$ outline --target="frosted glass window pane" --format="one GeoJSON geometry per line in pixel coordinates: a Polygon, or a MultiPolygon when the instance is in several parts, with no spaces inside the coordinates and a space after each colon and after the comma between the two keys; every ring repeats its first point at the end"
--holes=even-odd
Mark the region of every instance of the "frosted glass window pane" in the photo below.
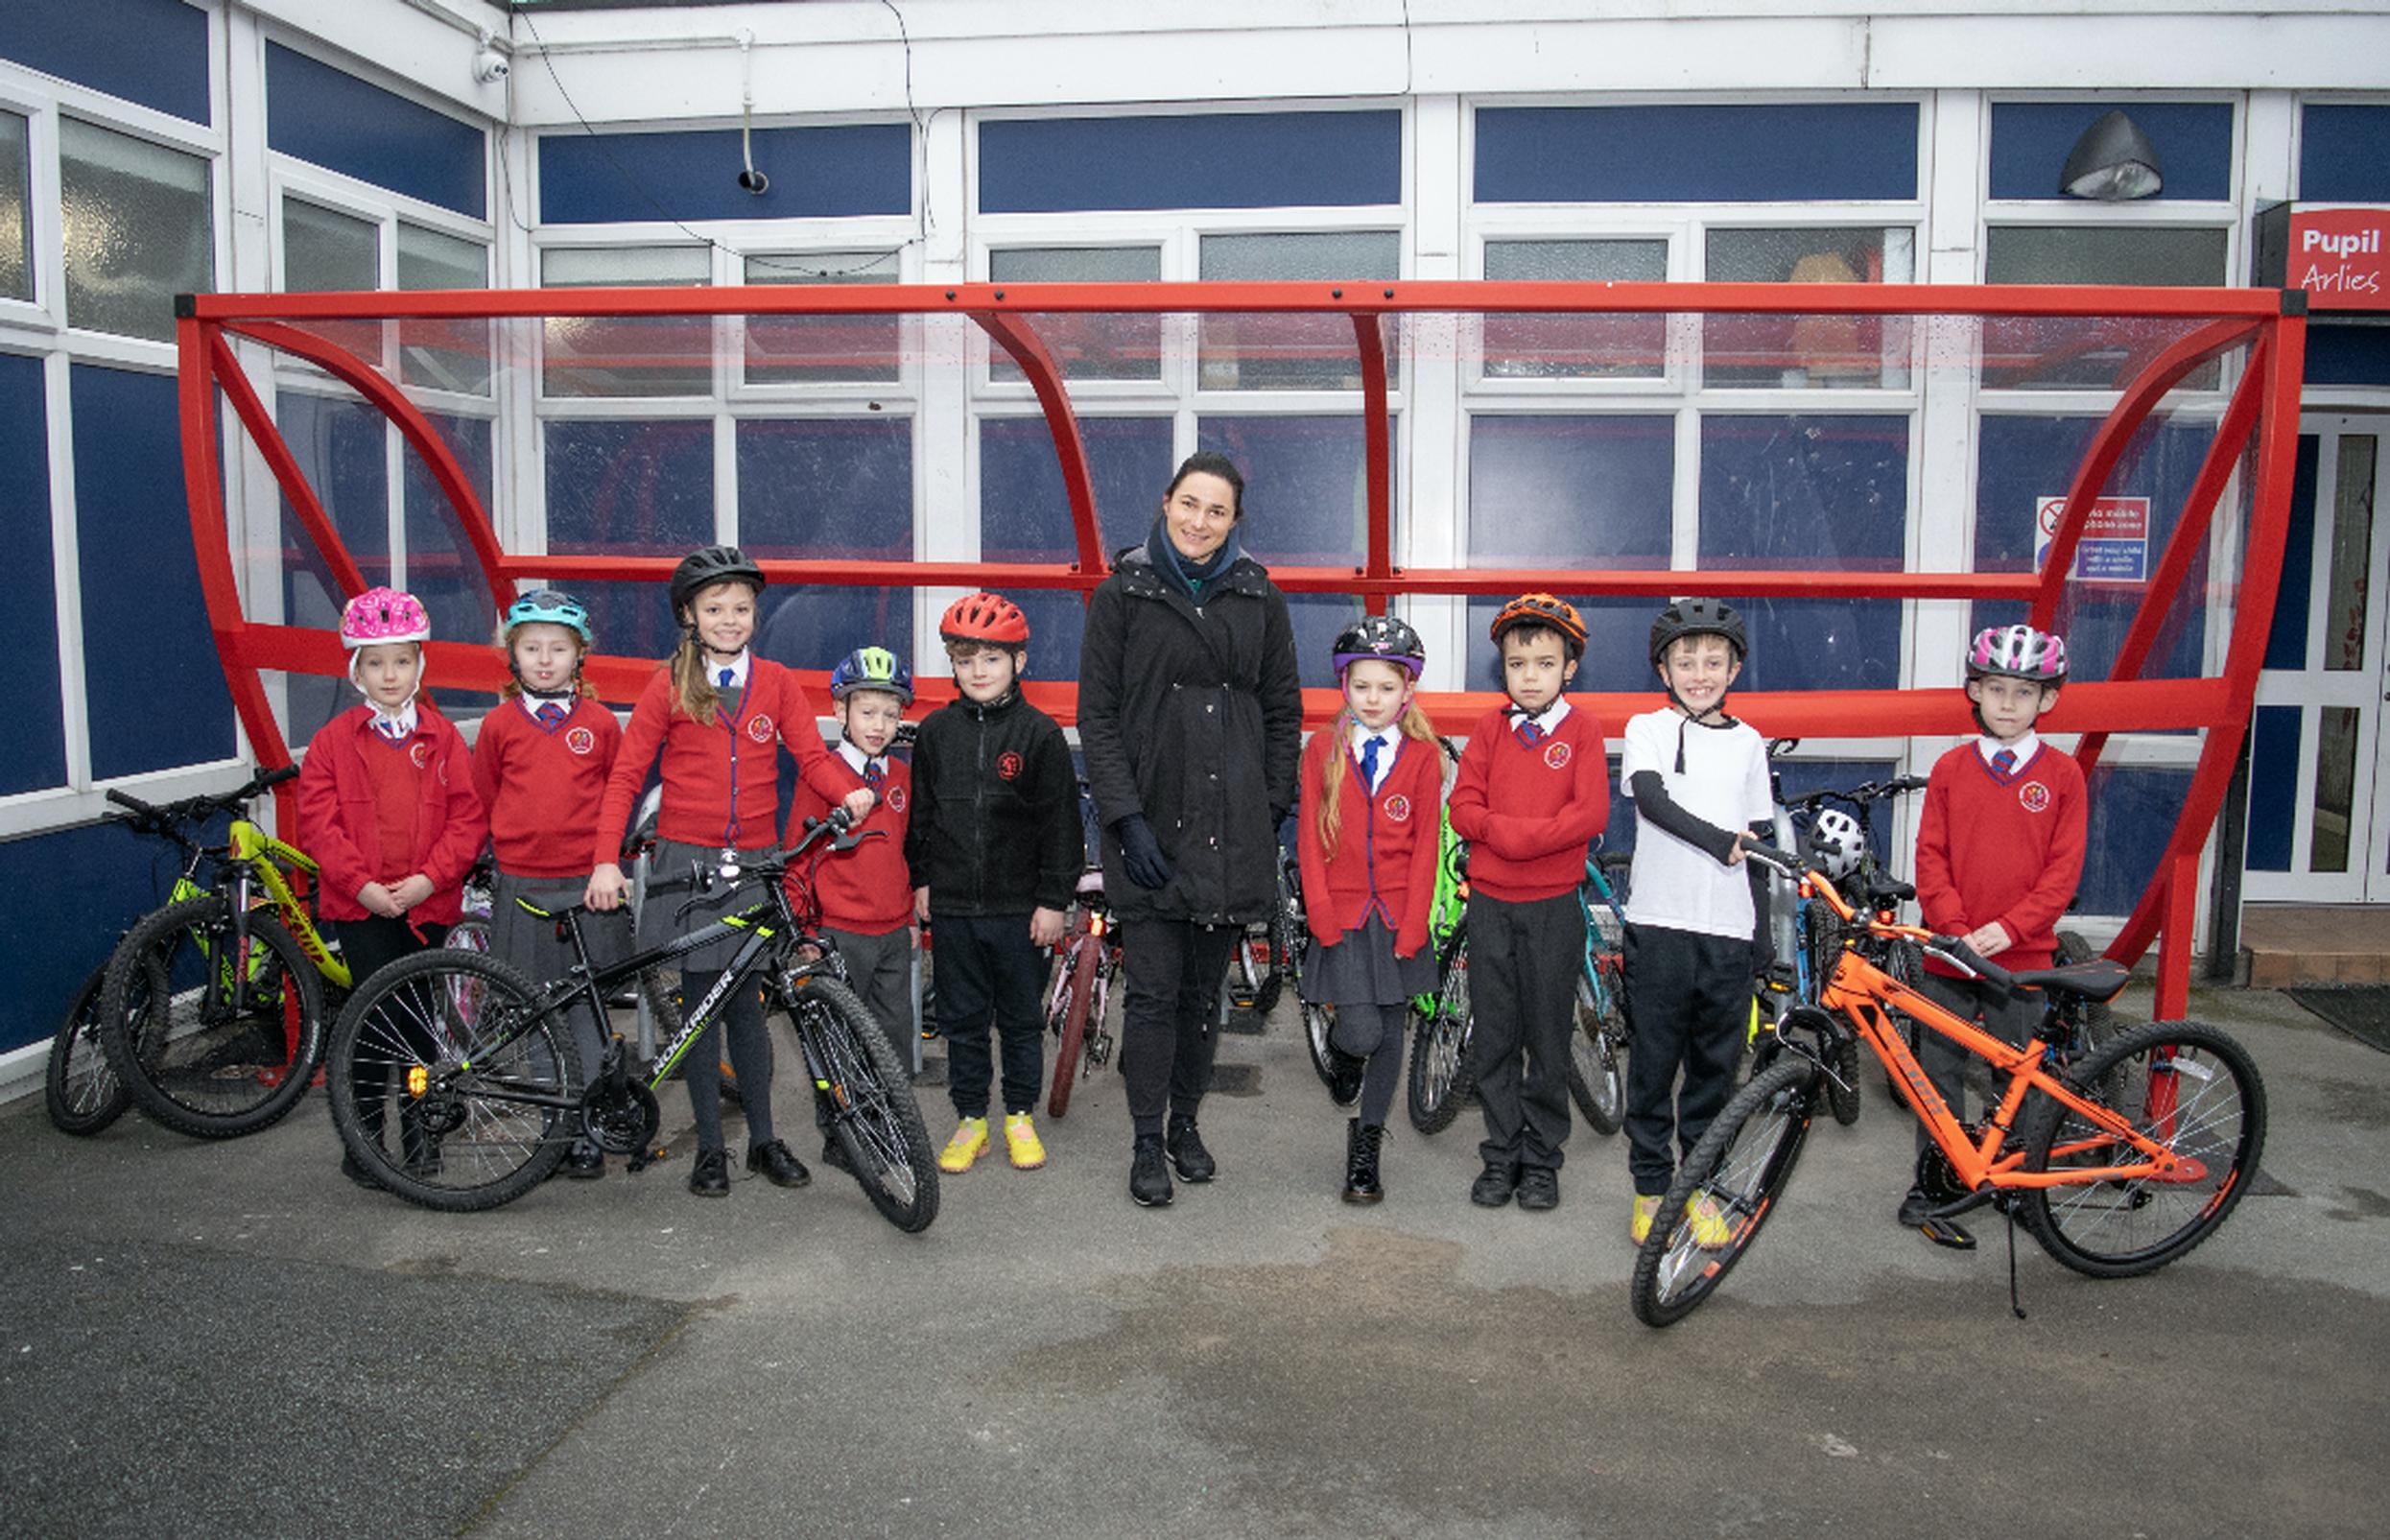
{"type": "MultiPolygon", "coordinates": [[[[1512,314],[1487,316],[1483,322],[1483,375],[1488,378],[1658,378],[1665,368],[1667,317],[1512,314]]],[[[1653,282],[1667,279],[1668,251],[1667,240],[1524,240],[1488,242],[1485,250],[1485,277],[1492,281],[1587,281],[1653,282]]]]}
{"type": "MultiPolygon", "coordinates": [[[[711,317],[652,317],[645,318],[549,318],[544,321],[545,352],[542,392],[553,397],[705,395],[712,391],[714,330],[711,317]]],[[[708,249],[688,247],[552,248],[542,252],[542,280],[547,287],[702,285],[711,275],[708,249]]]]}
{"type": "Polygon", "coordinates": [[[0,296],[28,299],[33,297],[29,220],[27,216],[28,179],[28,123],[22,115],[0,111],[0,296]]]}
{"type": "Polygon", "coordinates": [[[2322,640],[2322,667],[2329,672],[2353,672],[2364,669],[2365,625],[2349,619],[2366,614],[2366,589],[2371,563],[2378,437],[2367,434],[2340,436],[2338,442],[2338,482],[2333,507],[2327,614],[2331,619],[2322,640]]]}
{"type": "MultiPolygon", "coordinates": [[[[489,395],[491,385],[489,324],[482,320],[413,319],[398,322],[402,378],[405,384],[473,394],[489,395]]],[[[396,235],[396,277],[399,290],[479,290],[487,286],[488,253],[485,244],[401,222],[396,235]]]]}
{"type": "MultiPolygon", "coordinates": [[[[1361,379],[1351,322],[1338,316],[1229,315],[1204,318],[1197,383],[1204,390],[1359,390],[1361,379]]],[[[1399,275],[1399,235],[1391,230],[1215,235],[1200,238],[1199,275],[1204,281],[1391,281],[1399,275]]],[[[1383,321],[1391,373],[1397,327],[1390,318],[1383,321]]]]}
{"type": "Polygon", "coordinates": [[[78,121],[59,119],[62,236],[68,321],[73,326],[165,341],[174,338],[173,296],[212,289],[212,204],[207,159],[78,121]]]}
{"type": "MultiPolygon", "coordinates": [[[[900,377],[900,317],[866,315],[819,317],[752,316],[747,320],[745,351],[745,379],[749,385],[894,381],[900,377]]],[[[901,279],[898,252],[757,255],[745,258],[745,280],[748,285],[894,283],[901,279]]]]}
{"type": "Polygon", "coordinates": [[[2203,286],[2226,284],[2227,231],[2221,228],[2105,226],[1995,226],[1987,231],[1987,281],[1995,283],[2117,284],[2162,286],[2203,286]]]}
{"type": "MultiPolygon", "coordinates": [[[[1776,314],[1707,317],[1704,322],[1704,381],[1711,386],[1809,388],[1906,388],[1911,326],[1905,318],[1776,314]]],[[[1713,228],[1706,237],[1703,275],[1712,282],[1872,283],[1910,281],[1914,274],[1914,232],[1906,227],[1800,226],[1774,228],[1713,228]]]]}
{"type": "Polygon", "coordinates": [[[295,293],[369,291],[378,287],[378,226],[372,223],[296,199],[283,200],[284,290],[295,293]]]}
{"type": "MultiPolygon", "coordinates": [[[[1158,317],[1039,313],[1030,321],[1068,379],[1156,380],[1161,376],[1161,322],[1158,317]]],[[[995,283],[1067,282],[1153,282],[1161,278],[1159,247],[1004,249],[989,252],[989,277],[995,283]]],[[[999,348],[991,360],[991,377],[1000,381],[1020,381],[1024,375],[999,348]]]]}

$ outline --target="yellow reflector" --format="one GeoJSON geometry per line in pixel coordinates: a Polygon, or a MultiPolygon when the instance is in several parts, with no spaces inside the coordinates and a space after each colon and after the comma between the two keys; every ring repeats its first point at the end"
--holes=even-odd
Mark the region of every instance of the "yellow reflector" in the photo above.
{"type": "Polygon", "coordinates": [[[429,1079],[428,1067],[419,1064],[410,1067],[407,1077],[407,1087],[410,1095],[419,1098],[427,1092],[429,1079]]]}

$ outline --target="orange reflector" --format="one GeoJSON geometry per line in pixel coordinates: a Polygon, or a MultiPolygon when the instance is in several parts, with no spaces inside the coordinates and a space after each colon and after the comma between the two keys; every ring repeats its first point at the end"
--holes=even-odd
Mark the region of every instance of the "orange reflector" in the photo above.
{"type": "Polygon", "coordinates": [[[407,1088],[410,1095],[418,1098],[423,1096],[428,1090],[429,1078],[428,1067],[417,1064],[410,1067],[407,1076],[407,1088]]]}

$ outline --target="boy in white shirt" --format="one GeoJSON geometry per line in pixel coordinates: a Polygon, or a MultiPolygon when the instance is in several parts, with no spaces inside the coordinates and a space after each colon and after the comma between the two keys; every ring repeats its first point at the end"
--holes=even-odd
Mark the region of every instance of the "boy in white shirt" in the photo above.
{"type": "MultiPolygon", "coordinates": [[[[1679,1149],[1688,1154],[1731,1094],[1751,1004],[1757,941],[1764,917],[1743,861],[1745,848],[1764,842],[1755,833],[1772,828],[1773,809],[1763,738],[1722,709],[1748,650],[1745,625],[1731,605],[1697,598],[1665,607],[1650,632],[1650,657],[1668,694],[1669,707],[1632,718],[1625,727],[1621,776],[1638,810],[1623,959],[1628,1013],[1636,1033],[1628,1067],[1625,1120],[1635,1194],[1629,1232],[1638,1244],[1648,1235],[1673,1175],[1679,1149]],[[1670,1103],[1680,1066],[1685,1082],[1670,1103]]],[[[1724,1217],[1700,1197],[1689,1211],[1697,1244],[1718,1246],[1731,1237],[1724,1217]]]]}

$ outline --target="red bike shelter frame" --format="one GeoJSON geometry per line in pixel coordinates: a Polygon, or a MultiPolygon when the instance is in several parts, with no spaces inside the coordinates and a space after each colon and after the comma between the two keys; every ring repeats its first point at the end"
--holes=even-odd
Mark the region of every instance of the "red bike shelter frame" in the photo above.
{"type": "MultiPolygon", "coordinates": [[[[2094,505],[2135,435],[2169,391],[2219,355],[2245,348],[2243,368],[2107,680],[2070,684],[2045,726],[2083,734],[2076,757],[2088,772],[2112,731],[2202,729],[2203,746],[2175,827],[2151,881],[2109,953],[2130,963],[2162,939],[2156,1016],[2178,1020],[2186,1011],[2198,855],[2224,798],[2250,715],[2285,552],[2304,352],[2304,295],[2295,291],[1996,286],[1354,282],[812,286],[199,296],[178,300],[179,396],[189,511],[209,622],[240,720],[262,765],[292,760],[261,678],[266,670],[343,677],[346,658],[330,631],[249,622],[234,577],[219,460],[219,397],[232,409],[344,596],[362,591],[365,580],[229,344],[237,336],[321,367],[389,416],[450,502],[488,592],[503,604],[526,578],[554,582],[667,579],[672,558],[512,555],[502,549],[471,481],[425,415],[386,373],[341,344],[325,322],[565,318],[961,315],[982,329],[1029,380],[1052,435],[1073,520],[1076,558],[1067,562],[763,560],[776,584],[1095,589],[1106,572],[1088,462],[1062,369],[1036,327],[1040,315],[1295,315],[1345,317],[1354,335],[1365,432],[1365,558],[1356,567],[1273,567],[1272,577],[1287,592],[1354,594],[1376,613],[1396,594],[1504,595],[1528,590],[1661,599],[1725,588],[1755,596],[2023,601],[2036,625],[2050,624],[2094,505]],[[1421,315],[1966,317],[2171,320],[2189,329],[2135,367],[2075,468],[2051,547],[2038,573],[1406,568],[1393,563],[1386,321],[1421,315]],[[2222,492],[2254,442],[2248,534],[2221,676],[2153,681],[2140,677],[2213,524],[2222,492]]],[[[1767,735],[1891,738],[1971,733],[1974,725],[1961,691],[1914,689],[1739,694],[1737,712],[1767,735]]],[[[505,668],[488,647],[435,642],[428,649],[443,681],[495,689],[505,668]]],[[[595,656],[585,673],[609,702],[630,702],[655,668],[653,659],[595,656]]],[[[1421,698],[1440,728],[1462,731],[1498,699],[1486,693],[1447,693],[1421,698]]],[[[1658,694],[1588,694],[1583,704],[1611,723],[1660,704],[1658,694]]],[[[1076,719],[1075,684],[1032,684],[1031,697],[1065,723],[1076,719]]],[[[1324,723],[1338,704],[1334,691],[1307,691],[1306,720],[1324,723]]],[[[952,686],[931,678],[920,693],[934,703],[952,686]]]]}

